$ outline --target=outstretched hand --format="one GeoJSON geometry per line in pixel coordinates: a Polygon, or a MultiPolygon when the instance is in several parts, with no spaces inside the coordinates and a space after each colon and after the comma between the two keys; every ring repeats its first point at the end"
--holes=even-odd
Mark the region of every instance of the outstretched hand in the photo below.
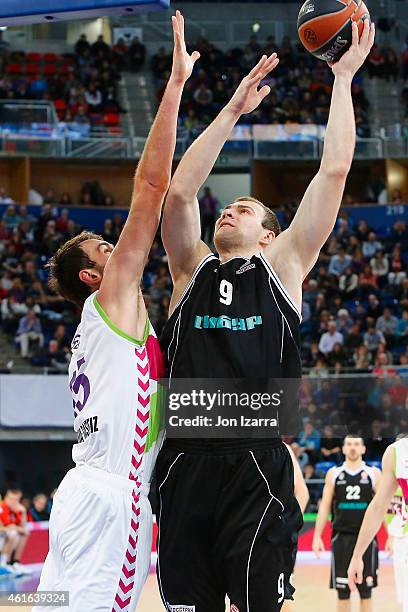
{"type": "Polygon", "coordinates": [[[275,69],[279,62],[276,52],[269,56],[263,55],[258,63],[242,81],[236,91],[229,103],[228,106],[233,112],[240,115],[250,113],[256,109],[262,101],[270,92],[270,87],[266,85],[258,90],[260,83],[271,71],[275,69]]]}
{"type": "Polygon", "coordinates": [[[200,57],[200,53],[196,50],[190,55],[187,51],[185,42],[184,19],[180,11],[176,10],[176,15],[172,17],[172,21],[174,40],[173,65],[172,68],[171,78],[177,82],[183,84],[186,82],[191,75],[196,62],[200,57]]]}
{"type": "Polygon", "coordinates": [[[357,22],[353,22],[352,27],[352,44],[346,53],[336,62],[328,62],[335,76],[344,74],[354,76],[363,64],[370,52],[375,40],[375,24],[366,19],[364,22],[364,27],[360,38],[357,22]]]}

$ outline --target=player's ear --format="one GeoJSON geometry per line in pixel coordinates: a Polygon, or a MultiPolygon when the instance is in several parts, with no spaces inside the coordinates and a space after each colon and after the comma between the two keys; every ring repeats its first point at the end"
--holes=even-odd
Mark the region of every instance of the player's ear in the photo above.
{"type": "Polygon", "coordinates": [[[264,227],[264,233],[262,237],[260,242],[262,247],[265,247],[272,243],[272,242],[275,238],[275,233],[271,230],[265,229],[264,227]]]}
{"type": "Polygon", "coordinates": [[[102,277],[99,271],[93,268],[88,269],[84,269],[79,272],[79,276],[80,280],[90,287],[94,288],[98,287],[101,281],[102,277]]]}

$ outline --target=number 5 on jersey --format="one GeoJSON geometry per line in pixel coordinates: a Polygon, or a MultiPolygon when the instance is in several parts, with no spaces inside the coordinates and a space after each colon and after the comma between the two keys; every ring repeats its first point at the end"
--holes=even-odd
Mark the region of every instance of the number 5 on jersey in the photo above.
{"type": "Polygon", "coordinates": [[[231,282],[224,280],[222,280],[220,284],[219,290],[220,292],[220,302],[228,306],[231,305],[233,297],[233,286],[231,282]]]}

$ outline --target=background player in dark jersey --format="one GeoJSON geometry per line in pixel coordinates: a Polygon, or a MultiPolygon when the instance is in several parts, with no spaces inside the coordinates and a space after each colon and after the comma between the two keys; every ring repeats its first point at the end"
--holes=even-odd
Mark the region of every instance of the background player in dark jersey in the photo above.
{"type": "MultiPolygon", "coordinates": [[[[281,233],[276,216],[259,201],[242,197],[226,207],[216,225],[214,242],[220,258],[215,257],[201,239],[200,217],[197,197],[234,125],[243,114],[253,111],[270,91],[267,85],[258,90],[260,82],[276,64],[276,56],[264,57],[243,81],[231,100],[214,121],[192,145],[179,164],[170,188],[164,212],[162,232],[174,285],[169,321],[161,340],[166,351],[171,378],[296,378],[300,375],[299,332],[302,282],[314,264],[335,223],[353,156],[355,141],[355,123],[351,92],[352,78],[367,57],[374,40],[374,28],[367,23],[360,41],[354,27],[352,47],[333,68],[335,80],[321,168],[310,185],[290,227],[281,233]]],[[[293,468],[289,453],[279,439],[219,441],[166,440],[158,464],[160,511],[158,553],[158,576],[162,597],[168,610],[186,609],[196,612],[222,612],[227,592],[233,607],[241,612],[274,612],[280,610],[289,586],[288,569],[293,558],[293,531],[300,529],[301,515],[293,494],[293,468]]]]}
{"type": "MultiPolygon", "coordinates": [[[[338,612],[347,612],[351,610],[347,571],[362,522],[366,511],[375,493],[381,473],[377,468],[367,466],[363,460],[366,449],[362,438],[349,435],[345,438],[342,451],[345,456],[345,461],[341,466],[332,468],[327,472],[322,500],[320,505],[314,533],[313,549],[318,557],[324,546],[321,535],[331,512],[333,529],[332,540],[332,567],[330,587],[337,589],[338,597],[338,612]]],[[[366,551],[364,558],[364,582],[359,587],[361,612],[368,612],[372,609],[371,594],[373,587],[377,586],[378,554],[378,547],[375,538],[366,551]]]]}

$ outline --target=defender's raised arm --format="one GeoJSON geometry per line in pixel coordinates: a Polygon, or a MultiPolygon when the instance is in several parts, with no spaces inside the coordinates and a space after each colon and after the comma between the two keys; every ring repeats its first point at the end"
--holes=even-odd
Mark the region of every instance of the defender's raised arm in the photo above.
{"type": "Polygon", "coordinates": [[[98,295],[98,300],[116,324],[123,329],[132,325],[122,307],[135,309],[135,296],[139,295],[138,301],[142,317],[138,324],[138,334],[142,333],[146,316],[144,305],[139,290],[139,286],[148,254],[159,224],[162,205],[170,184],[172,163],[176,142],[177,121],[181,97],[185,83],[192,73],[193,67],[200,54],[195,51],[191,56],[187,53],[184,37],[184,19],[178,10],[173,18],[174,50],[172,72],[158,112],[152,127],[135,174],[133,193],[129,215],[117,245],[107,263],[105,272],[98,295]]]}

